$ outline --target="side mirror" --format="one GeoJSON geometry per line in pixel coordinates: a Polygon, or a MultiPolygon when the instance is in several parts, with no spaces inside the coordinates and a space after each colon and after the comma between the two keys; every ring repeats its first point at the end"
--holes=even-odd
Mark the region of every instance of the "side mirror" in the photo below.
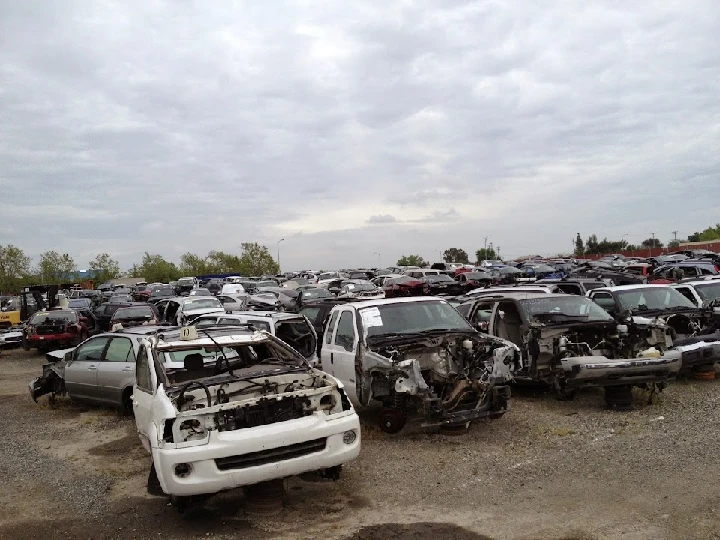
{"type": "Polygon", "coordinates": [[[476,322],[476,327],[479,331],[483,332],[487,332],[487,331],[489,327],[489,323],[486,321],[481,321],[477,323],[476,322]]]}
{"type": "Polygon", "coordinates": [[[66,352],[64,356],[64,360],[65,362],[69,362],[72,361],[73,357],[73,352],[75,351],[68,351],[70,352],[66,352]]]}

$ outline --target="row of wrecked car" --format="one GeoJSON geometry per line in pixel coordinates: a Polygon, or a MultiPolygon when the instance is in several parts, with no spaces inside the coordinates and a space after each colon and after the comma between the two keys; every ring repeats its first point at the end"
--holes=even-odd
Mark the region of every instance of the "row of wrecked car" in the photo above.
{"type": "Polygon", "coordinates": [[[719,318],[715,279],[666,285],[642,284],[615,286],[590,278],[560,278],[502,287],[479,287],[455,296],[406,295],[402,298],[341,298],[334,294],[301,303],[297,314],[270,310],[228,311],[217,296],[192,295],[170,298],[158,318],[100,333],[75,346],[47,353],[42,375],[30,383],[32,399],[66,393],[75,401],[116,405],[133,411],[141,441],[153,457],[147,485],[150,492],[169,496],[179,509],[212,493],[311,471],[336,479],[343,464],[359,455],[361,435],[355,407],[378,406],[378,426],[387,433],[398,433],[410,421],[418,421],[425,429],[462,430],[478,419],[498,419],[510,410],[512,384],[543,384],[563,400],[572,399],[577,391],[590,387],[603,388],[608,409],[625,410],[632,406],[632,388],[642,388],[652,395],[680,375],[709,379],[720,356],[719,318]],[[216,300],[211,308],[185,309],[197,300],[216,300]],[[677,287],[692,288],[694,302],[677,287]]]}

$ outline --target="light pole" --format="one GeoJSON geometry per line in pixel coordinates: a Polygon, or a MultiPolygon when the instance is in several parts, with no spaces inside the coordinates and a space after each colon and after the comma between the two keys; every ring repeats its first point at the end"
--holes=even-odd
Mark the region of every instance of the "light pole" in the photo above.
{"type": "Polygon", "coordinates": [[[284,237],[277,242],[277,256],[278,274],[279,274],[281,269],[280,264],[280,253],[279,244],[285,240],[284,237]]]}
{"type": "Polygon", "coordinates": [[[377,255],[378,259],[378,269],[382,268],[381,267],[381,261],[380,263],[381,258],[381,254],[376,252],[375,251],[374,255],[377,255]]]}

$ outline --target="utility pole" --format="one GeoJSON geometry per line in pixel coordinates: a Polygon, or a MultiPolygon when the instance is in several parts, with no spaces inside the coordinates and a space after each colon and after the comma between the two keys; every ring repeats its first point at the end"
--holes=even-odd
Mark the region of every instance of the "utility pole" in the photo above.
{"type": "Polygon", "coordinates": [[[280,243],[284,241],[286,239],[282,238],[277,243],[277,257],[278,273],[280,273],[280,268],[281,270],[280,263],[280,249],[279,247],[280,243]]]}
{"type": "Polygon", "coordinates": [[[672,231],[672,232],[674,236],[674,243],[677,243],[677,235],[678,231],[672,231]]]}

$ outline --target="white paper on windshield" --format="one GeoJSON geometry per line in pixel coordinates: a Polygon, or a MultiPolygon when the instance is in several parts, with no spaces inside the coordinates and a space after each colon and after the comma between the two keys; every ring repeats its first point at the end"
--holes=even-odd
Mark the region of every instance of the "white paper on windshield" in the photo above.
{"type": "Polygon", "coordinates": [[[361,316],[363,324],[366,328],[377,326],[383,326],[383,322],[378,308],[374,307],[361,310],[361,316]]]}

